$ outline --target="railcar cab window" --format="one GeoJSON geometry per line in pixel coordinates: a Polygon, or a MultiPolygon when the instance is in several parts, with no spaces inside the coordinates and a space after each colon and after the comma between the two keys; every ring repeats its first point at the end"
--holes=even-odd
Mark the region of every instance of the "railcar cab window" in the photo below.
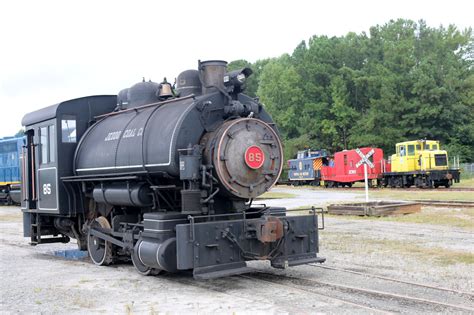
{"type": "Polygon", "coordinates": [[[414,156],[415,154],[415,146],[413,145],[408,145],[408,156],[414,156]]]}
{"type": "Polygon", "coordinates": [[[45,126],[40,128],[40,139],[41,159],[41,164],[47,164],[55,162],[55,128],[54,124],[49,126],[45,126]]]}
{"type": "Polygon", "coordinates": [[[75,116],[69,115],[64,115],[61,121],[61,134],[62,142],[65,143],[76,143],[77,140],[76,135],[76,121],[75,116]]]}
{"type": "Polygon", "coordinates": [[[432,146],[432,150],[434,151],[439,149],[438,148],[437,144],[433,144],[432,146]]]}
{"type": "Polygon", "coordinates": [[[399,153],[401,157],[405,156],[406,154],[405,150],[405,146],[403,145],[404,146],[400,146],[399,153]]]}

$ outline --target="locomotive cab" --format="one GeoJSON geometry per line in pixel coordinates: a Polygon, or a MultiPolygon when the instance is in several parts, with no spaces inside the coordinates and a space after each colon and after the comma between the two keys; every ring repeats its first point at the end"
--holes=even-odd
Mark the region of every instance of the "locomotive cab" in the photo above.
{"type": "MultiPolygon", "coordinates": [[[[24,223],[24,237],[31,237],[31,245],[58,241],[67,242],[70,237],[77,237],[81,228],[81,223],[66,220],[83,214],[81,198],[72,198],[73,195],[78,195],[80,190],[77,184],[73,185],[66,184],[61,177],[73,175],[73,156],[78,143],[95,115],[112,111],[116,105],[116,96],[92,96],[65,101],[25,115],[21,123],[25,126],[26,143],[23,148],[22,171],[22,207],[24,223]],[[72,232],[72,225],[76,233],[72,232]]],[[[81,244],[81,237],[77,240],[81,244]]]]}

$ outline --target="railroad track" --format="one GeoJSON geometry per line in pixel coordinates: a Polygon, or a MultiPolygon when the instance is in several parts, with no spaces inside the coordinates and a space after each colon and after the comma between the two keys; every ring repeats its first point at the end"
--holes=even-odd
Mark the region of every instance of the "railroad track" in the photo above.
{"type": "MultiPolygon", "coordinates": [[[[424,192],[426,191],[445,192],[455,191],[460,192],[467,192],[474,191],[473,187],[445,188],[418,188],[414,187],[406,188],[391,188],[387,187],[385,188],[370,188],[371,191],[417,191],[424,192]]],[[[323,189],[327,189],[333,191],[342,190],[342,191],[346,190],[348,191],[359,190],[363,190],[366,188],[362,187],[346,187],[344,188],[320,188],[323,189]]]]}
{"type": "Polygon", "coordinates": [[[308,279],[270,273],[260,272],[247,275],[242,275],[237,277],[265,282],[288,288],[288,289],[306,293],[353,306],[363,310],[368,310],[380,313],[411,313],[416,312],[439,313],[463,313],[472,314],[474,311],[474,304],[471,295],[462,297],[463,303],[459,303],[460,297],[457,298],[457,302],[453,301],[453,296],[455,293],[449,292],[445,299],[451,302],[445,302],[433,299],[414,296],[413,291],[409,295],[401,293],[395,293],[382,290],[369,289],[359,286],[347,285],[312,279],[308,279]]]}
{"type": "Polygon", "coordinates": [[[443,207],[474,207],[474,201],[454,201],[438,200],[418,199],[416,200],[410,200],[418,203],[424,205],[436,206],[443,207]]]}
{"type": "Polygon", "coordinates": [[[307,264],[310,266],[324,269],[328,270],[339,271],[363,276],[373,278],[385,280],[400,283],[426,288],[455,293],[460,295],[464,295],[474,299],[474,294],[469,292],[442,287],[424,284],[416,282],[402,280],[384,276],[376,275],[371,273],[361,272],[343,268],[333,267],[317,264],[307,264]]]}
{"type": "MultiPolygon", "coordinates": [[[[442,187],[436,188],[418,188],[414,187],[406,188],[399,188],[383,187],[379,188],[377,187],[373,187],[369,189],[375,191],[379,190],[392,191],[446,191],[474,191],[474,187],[454,187],[446,188],[442,187]]],[[[295,187],[306,187],[317,188],[327,190],[325,189],[332,190],[349,190],[347,191],[356,190],[364,190],[366,187],[351,187],[327,188],[320,186],[303,185],[295,187]]],[[[280,186],[289,186],[292,184],[288,182],[279,182],[275,185],[280,186]]]]}

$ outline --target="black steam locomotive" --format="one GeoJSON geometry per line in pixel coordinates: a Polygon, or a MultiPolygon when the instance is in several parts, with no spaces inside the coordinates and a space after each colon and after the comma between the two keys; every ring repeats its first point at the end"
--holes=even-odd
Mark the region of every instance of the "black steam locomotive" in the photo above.
{"type": "Polygon", "coordinates": [[[253,199],[270,189],[279,177],[283,162],[282,147],[277,130],[271,118],[259,102],[243,93],[246,78],[253,72],[249,68],[228,72],[225,61],[199,61],[199,70],[187,70],[178,75],[176,89],[168,83],[140,82],[116,95],[93,96],[70,100],[27,114],[22,122],[26,129],[27,142],[23,154],[23,195],[24,235],[31,238],[31,244],[67,242],[72,238],[76,239],[80,249],[87,249],[93,262],[100,266],[131,259],[140,274],[155,274],[162,271],[192,270],[195,278],[209,278],[245,272],[247,260],[270,260],[273,267],[280,268],[325,260],[318,257],[318,219],[316,213],[288,217],[286,209],[253,204],[253,199]]]}

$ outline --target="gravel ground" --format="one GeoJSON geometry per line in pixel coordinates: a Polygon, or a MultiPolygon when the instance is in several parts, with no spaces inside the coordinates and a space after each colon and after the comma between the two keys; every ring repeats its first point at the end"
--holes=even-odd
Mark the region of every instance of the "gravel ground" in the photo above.
{"type": "MultiPolygon", "coordinates": [[[[340,301],[338,297],[359,304],[358,300],[367,300],[365,304],[390,311],[406,313],[447,312],[443,309],[433,309],[422,306],[390,304],[369,296],[354,296],[352,301],[347,293],[320,285],[273,283],[257,278],[252,274],[248,277],[231,277],[208,281],[196,281],[188,274],[143,277],[135,272],[133,266],[125,264],[108,267],[99,267],[90,263],[88,258],[78,261],[68,260],[54,256],[53,251],[76,248],[74,244],[51,244],[31,247],[22,235],[21,213],[17,207],[0,207],[0,313],[39,313],[46,314],[73,313],[77,314],[92,313],[141,314],[176,313],[241,313],[305,314],[314,313],[377,313],[377,311],[340,301]],[[325,289],[335,291],[328,296],[324,296],[325,289]]],[[[326,217],[326,229],[321,232],[320,254],[328,260],[323,266],[341,268],[473,293],[473,265],[468,263],[436,261],[438,250],[472,255],[474,247],[474,228],[454,228],[436,225],[353,219],[326,217]],[[399,245],[407,243],[407,249],[399,245]]],[[[252,262],[251,267],[262,272],[372,290],[378,290],[459,305],[474,310],[473,296],[454,294],[336,270],[331,270],[309,265],[296,267],[281,271],[273,269],[266,262],[252,262]]],[[[301,189],[275,188],[274,192],[288,192],[298,195],[294,198],[260,201],[270,205],[298,207],[311,205],[320,206],[339,201],[363,201],[364,195],[347,192],[329,192],[301,189]]]]}
{"type": "Polygon", "coordinates": [[[269,206],[274,206],[285,207],[289,209],[292,209],[309,206],[323,207],[330,203],[347,202],[353,201],[356,202],[363,202],[365,199],[365,195],[359,193],[343,192],[338,192],[334,190],[314,190],[302,188],[294,188],[279,186],[272,189],[271,192],[278,193],[288,193],[296,196],[292,198],[274,199],[263,200],[265,199],[256,201],[256,203],[263,203],[269,206]]]}

